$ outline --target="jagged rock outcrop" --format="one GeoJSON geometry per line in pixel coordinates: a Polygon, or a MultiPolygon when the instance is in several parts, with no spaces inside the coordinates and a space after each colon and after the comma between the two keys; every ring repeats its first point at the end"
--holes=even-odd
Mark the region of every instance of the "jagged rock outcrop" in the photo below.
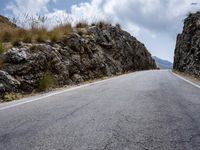
{"type": "Polygon", "coordinates": [[[191,14],[185,19],[184,26],[182,34],[179,34],[177,38],[174,61],[174,69],[175,69],[179,71],[189,73],[193,75],[200,76],[200,12],[196,12],[198,13],[191,14]]]}
{"type": "Polygon", "coordinates": [[[156,69],[156,65],[150,54],[142,43],[128,33],[122,30],[118,27],[114,27],[110,26],[105,29],[101,29],[95,25],[87,29],[86,33],[80,35],[75,32],[68,35],[58,42],[56,43],[48,42],[40,44],[27,44],[21,43],[21,46],[10,49],[7,52],[0,56],[4,63],[0,68],[0,89],[2,93],[15,91],[22,92],[30,92],[37,88],[44,75],[47,71],[51,73],[58,86],[74,84],[85,81],[113,75],[120,74],[130,71],[156,69]]]}

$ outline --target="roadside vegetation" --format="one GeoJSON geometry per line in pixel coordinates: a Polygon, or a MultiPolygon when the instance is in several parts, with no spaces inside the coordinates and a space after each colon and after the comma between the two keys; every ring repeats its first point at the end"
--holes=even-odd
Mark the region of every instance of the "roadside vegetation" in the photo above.
{"type": "MultiPolygon", "coordinates": [[[[23,21],[24,22],[20,22],[15,18],[11,20],[13,21],[8,22],[7,20],[5,24],[2,24],[1,22],[0,26],[1,30],[0,31],[0,54],[4,52],[3,46],[5,43],[9,43],[13,46],[18,46],[19,42],[28,43],[41,43],[47,41],[56,42],[60,40],[65,36],[74,31],[78,33],[79,35],[88,34],[83,30],[81,29],[86,29],[91,26],[96,26],[100,28],[101,29],[106,29],[110,24],[103,21],[101,21],[89,24],[89,23],[85,21],[81,21],[77,23],[73,27],[72,24],[68,21],[65,22],[67,23],[59,23],[53,28],[49,29],[45,24],[47,18],[42,16],[33,17],[26,15],[25,14],[23,21]],[[18,28],[15,24],[19,25],[19,27],[18,28]]],[[[120,25],[119,24],[115,25],[120,27],[120,25]]],[[[0,19],[2,19],[1,16],[0,19]]]]}
{"type": "Polygon", "coordinates": [[[42,78],[39,83],[38,90],[39,92],[43,92],[49,90],[49,89],[54,87],[56,84],[56,83],[53,77],[49,71],[46,71],[44,74],[43,80],[42,78]]]}
{"type": "Polygon", "coordinates": [[[19,99],[23,97],[22,94],[18,93],[6,93],[4,96],[4,102],[9,102],[14,100],[19,99]]]}

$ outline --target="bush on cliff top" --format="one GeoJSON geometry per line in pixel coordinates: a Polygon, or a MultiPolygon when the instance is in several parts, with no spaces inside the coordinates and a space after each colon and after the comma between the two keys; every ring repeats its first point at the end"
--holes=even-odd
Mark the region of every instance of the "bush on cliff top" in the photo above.
{"type": "MultiPolygon", "coordinates": [[[[61,23],[58,23],[59,25],[50,30],[45,26],[45,22],[48,18],[41,16],[39,16],[35,18],[31,16],[27,15],[25,15],[24,22],[20,23],[17,19],[14,19],[14,24],[21,24],[22,27],[24,23],[28,24],[29,28],[20,28],[15,26],[9,26],[5,24],[3,28],[0,31],[0,39],[3,43],[7,42],[12,43],[13,46],[17,46],[21,41],[25,43],[40,43],[49,40],[53,42],[56,42],[63,38],[66,35],[72,32],[73,32],[73,28],[71,24],[69,22],[65,24],[61,23]]],[[[75,30],[77,30],[77,33],[81,35],[85,34],[81,28],[87,28],[92,25],[96,25],[97,27],[101,29],[105,29],[110,26],[110,24],[103,21],[101,21],[91,24],[91,25],[85,21],[80,21],[82,22],[78,22],[75,26],[75,30]]]]}

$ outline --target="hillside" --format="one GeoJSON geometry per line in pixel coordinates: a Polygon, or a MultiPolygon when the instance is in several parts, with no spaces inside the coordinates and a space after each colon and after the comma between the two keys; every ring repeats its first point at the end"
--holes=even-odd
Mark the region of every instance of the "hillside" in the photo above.
{"type": "Polygon", "coordinates": [[[174,69],[181,72],[189,73],[193,75],[200,76],[200,12],[196,12],[198,13],[191,14],[185,19],[184,24],[183,32],[182,33],[178,35],[177,40],[175,52],[174,63],[174,69]]]}
{"type": "Polygon", "coordinates": [[[1,15],[0,16],[0,26],[1,30],[5,28],[9,28],[9,27],[11,28],[15,28],[17,26],[10,21],[9,20],[9,19],[1,15]]]}
{"type": "Polygon", "coordinates": [[[103,77],[126,73],[127,72],[141,70],[155,69],[156,67],[155,61],[152,59],[151,55],[142,43],[128,33],[124,31],[118,26],[115,27],[110,25],[103,26],[91,25],[93,26],[82,27],[78,27],[56,42],[47,40],[43,42],[28,43],[18,42],[17,46],[10,49],[6,52],[0,55],[1,62],[3,62],[0,67],[0,89],[1,97],[10,92],[19,93],[30,93],[36,90],[42,91],[51,87],[59,87],[65,85],[71,85],[90,80],[98,79],[103,77]]]}
{"type": "Polygon", "coordinates": [[[155,56],[153,56],[153,58],[155,61],[157,65],[160,69],[172,69],[173,67],[173,65],[170,61],[161,59],[155,56]]]}

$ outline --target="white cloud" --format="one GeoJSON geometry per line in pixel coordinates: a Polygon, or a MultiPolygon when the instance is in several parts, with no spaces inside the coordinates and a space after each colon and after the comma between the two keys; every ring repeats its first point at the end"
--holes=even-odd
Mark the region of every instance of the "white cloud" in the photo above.
{"type": "Polygon", "coordinates": [[[8,3],[6,9],[11,11],[15,16],[18,16],[24,14],[41,14],[48,13],[47,4],[52,0],[15,0],[15,1],[8,3]]]}
{"type": "MultiPolygon", "coordinates": [[[[161,41],[163,37],[169,36],[166,38],[169,42],[174,44],[177,33],[181,31],[183,22],[182,21],[185,17],[188,12],[193,12],[198,10],[198,6],[191,6],[191,0],[125,0],[121,1],[117,0],[92,0],[89,2],[78,4],[71,6],[70,12],[66,12],[66,10],[60,10],[54,9],[54,11],[49,12],[47,5],[51,2],[57,3],[60,1],[56,0],[15,0],[15,2],[9,3],[7,7],[14,15],[18,15],[23,13],[38,14],[45,14],[49,19],[50,17],[48,24],[54,25],[59,22],[58,19],[62,22],[68,21],[75,22],[83,20],[90,22],[101,20],[106,20],[114,24],[116,23],[120,23],[124,29],[128,31],[132,34],[136,36],[144,42],[146,42],[149,48],[156,49],[156,45],[155,41],[161,41]],[[152,43],[148,41],[152,41],[152,43]]],[[[171,51],[165,58],[172,60],[172,56],[171,51]]],[[[196,2],[198,0],[193,0],[192,2],[196,2]]],[[[171,49],[172,45],[167,48],[171,49]]],[[[157,47],[157,50],[151,52],[159,51],[157,47]]],[[[161,45],[160,48],[164,48],[161,45]]]]}
{"type": "Polygon", "coordinates": [[[93,0],[89,3],[84,3],[77,5],[72,6],[71,10],[71,14],[74,20],[86,20],[90,22],[93,20],[99,20],[103,19],[113,23],[119,23],[127,30],[132,32],[137,35],[142,33],[143,30],[147,30],[151,33],[154,38],[157,33],[163,32],[171,36],[175,36],[176,33],[180,31],[182,24],[183,19],[189,11],[195,11],[199,8],[196,8],[190,5],[191,1],[185,0],[125,0],[121,1],[117,0],[93,0]]]}
{"type": "Polygon", "coordinates": [[[100,7],[99,6],[101,5],[102,1],[100,0],[95,0],[93,1],[91,2],[93,3],[84,3],[77,5],[73,5],[71,8],[71,15],[73,19],[78,21],[85,20],[89,22],[90,23],[94,21],[103,20],[107,20],[107,17],[105,13],[103,12],[102,11],[100,7]]]}
{"type": "MultiPolygon", "coordinates": [[[[148,30],[153,33],[151,34],[156,36],[156,32],[164,32],[172,35],[180,30],[180,25],[182,20],[187,13],[193,9],[194,12],[195,8],[190,5],[191,2],[187,0],[134,0],[125,0],[121,1],[115,0],[92,0],[89,2],[78,4],[71,6],[71,11],[72,12],[68,13],[64,10],[60,10],[54,9],[54,12],[49,12],[47,5],[51,2],[57,3],[57,0],[15,0],[15,2],[12,2],[7,5],[7,9],[11,11],[15,16],[19,16],[22,14],[28,14],[32,15],[39,14],[44,14],[49,17],[59,19],[63,22],[65,17],[69,18],[73,22],[85,20],[91,22],[101,20],[106,20],[114,24],[119,23],[127,30],[133,32],[133,34],[141,34],[141,30],[148,30]]],[[[55,20],[53,24],[55,24],[55,20]]]]}

